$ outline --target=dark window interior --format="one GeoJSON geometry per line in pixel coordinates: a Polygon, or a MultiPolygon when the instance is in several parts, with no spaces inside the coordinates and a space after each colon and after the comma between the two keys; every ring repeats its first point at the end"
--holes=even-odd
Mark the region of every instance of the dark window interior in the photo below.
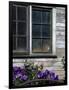
{"type": "MultiPolygon", "coordinates": [[[[51,26],[52,28],[52,23],[51,12],[52,14],[51,10],[52,11],[51,9],[37,8],[32,8],[32,18],[31,16],[32,20],[32,52],[36,53],[40,52],[38,53],[45,53],[43,52],[47,53],[51,53],[52,51],[52,31],[51,26]]],[[[29,45],[29,38],[26,37],[29,37],[30,35],[28,36],[27,29],[27,25],[28,27],[27,22],[28,22],[27,19],[28,18],[27,13],[27,6],[13,5],[12,10],[12,24],[13,40],[13,50],[18,51],[22,51],[24,52],[30,50],[28,49],[29,45]]]]}
{"type": "Polygon", "coordinates": [[[49,53],[52,52],[52,42],[51,44],[52,40],[52,32],[51,25],[52,27],[51,18],[52,20],[51,15],[51,8],[50,10],[48,9],[47,9],[33,8],[32,13],[32,48],[33,52],[42,52],[40,53],[45,52],[49,53]]]}
{"type": "Polygon", "coordinates": [[[18,19],[18,20],[22,20],[26,22],[26,7],[18,7],[17,11],[18,17],[17,15],[18,19]]]}
{"type": "Polygon", "coordinates": [[[12,8],[12,25],[13,39],[13,50],[24,50],[25,51],[27,47],[26,46],[26,42],[27,44],[26,40],[27,42],[26,37],[26,32],[27,26],[26,13],[26,7],[24,6],[18,6],[14,5],[12,8]]]}

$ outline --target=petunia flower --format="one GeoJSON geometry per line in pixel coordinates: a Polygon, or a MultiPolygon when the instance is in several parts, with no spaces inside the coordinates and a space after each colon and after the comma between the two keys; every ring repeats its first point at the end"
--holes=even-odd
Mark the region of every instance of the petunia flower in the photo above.
{"type": "Polygon", "coordinates": [[[50,73],[50,79],[53,80],[55,79],[55,73],[51,72],[50,73]]]}
{"type": "Polygon", "coordinates": [[[39,71],[37,74],[38,79],[39,78],[42,78],[43,76],[43,71],[39,71]]]}
{"type": "Polygon", "coordinates": [[[58,76],[57,74],[54,80],[59,80],[58,76]]]}

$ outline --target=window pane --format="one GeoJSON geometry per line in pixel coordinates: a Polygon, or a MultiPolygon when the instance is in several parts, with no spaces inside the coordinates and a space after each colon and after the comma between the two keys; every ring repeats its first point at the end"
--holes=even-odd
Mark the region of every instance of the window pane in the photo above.
{"type": "Polygon", "coordinates": [[[22,37],[18,37],[17,40],[17,46],[18,44],[17,49],[22,50],[26,50],[26,38],[22,37]]]}
{"type": "Polygon", "coordinates": [[[13,36],[13,50],[17,49],[16,48],[16,38],[17,37],[13,36]]]}
{"type": "Polygon", "coordinates": [[[49,39],[43,39],[42,42],[42,51],[45,52],[52,52],[52,49],[51,51],[52,47],[51,40],[49,39]]]}
{"type": "Polygon", "coordinates": [[[50,23],[50,18],[51,20],[50,15],[51,13],[48,11],[43,11],[42,14],[42,23],[50,23]]]}
{"type": "Polygon", "coordinates": [[[26,35],[26,23],[20,22],[18,24],[18,35],[26,35]]]}
{"type": "Polygon", "coordinates": [[[51,33],[50,27],[52,26],[49,25],[42,25],[42,37],[50,37],[51,33]]]}
{"type": "Polygon", "coordinates": [[[41,25],[32,25],[32,35],[34,36],[31,36],[37,38],[38,37],[39,39],[41,32],[40,34],[41,30],[41,25]]]}
{"type": "Polygon", "coordinates": [[[39,11],[32,11],[32,22],[35,23],[41,23],[41,12],[39,11]]]}
{"type": "Polygon", "coordinates": [[[32,48],[33,52],[41,52],[41,39],[33,39],[32,44],[32,48]]]}
{"type": "Polygon", "coordinates": [[[22,20],[26,21],[26,8],[24,7],[18,7],[18,11],[17,9],[18,15],[18,20],[22,20]]]}
{"type": "Polygon", "coordinates": [[[12,22],[12,30],[14,36],[16,33],[16,22],[12,22]]]}
{"type": "Polygon", "coordinates": [[[15,20],[16,20],[16,7],[14,5],[12,8],[12,19],[15,20]]]}

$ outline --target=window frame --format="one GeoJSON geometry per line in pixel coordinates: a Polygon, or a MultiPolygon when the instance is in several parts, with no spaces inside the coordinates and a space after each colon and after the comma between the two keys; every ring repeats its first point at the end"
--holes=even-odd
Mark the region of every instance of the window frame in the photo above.
{"type": "MultiPolygon", "coordinates": [[[[30,29],[29,27],[30,35],[30,55],[56,55],[56,8],[55,7],[51,7],[43,6],[44,9],[45,8],[51,8],[52,10],[52,53],[46,53],[40,52],[42,53],[35,52],[37,53],[32,52],[32,9],[33,5],[30,5],[29,9],[30,7],[29,11],[30,9],[30,29]]],[[[41,8],[42,6],[39,6],[35,5],[35,7],[37,7],[41,8]]]]}
{"type": "MultiPolygon", "coordinates": [[[[14,4],[13,3],[12,8],[13,6],[16,7],[16,19],[17,20],[12,20],[13,23],[15,21],[16,27],[16,35],[14,35],[11,36],[14,37],[15,36],[16,40],[16,49],[14,50],[13,48],[13,53],[27,53],[28,51],[28,47],[29,49],[28,44],[28,9],[26,5],[18,5],[14,4]],[[21,36],[22,35],[18,35],[17,37],[17,33],[18,24],[16,24],[20,22],[24,20],[18,20],[17,17],[18,16],[17,13],[18,12],[17,9],[19,7],[24,8],[22,7],[26,8],[26,23],[25,21],[26,25],[26,35],[25,33],[26,41],[26,49],[25,47],[26,51],[20,50],[17,49],[17,38],[21,36]]],[[[23,35],[23,37],[24,37],[24,36],[23,35]]]]}
{"type": "Polygon", "coordinates": [[[24,53],[23,54],[25,53],[27,56],[27,54],[33,56],[38,56],[36,55],[41,56],[54,55],[56,55],[56,7],[52,7],[48,6],[50,7],[46,6],[33,5],[24,6],[22,5],[16,5],[15,3],[15,6],[20,7],[25,7],[26,9],[26,24],[27,28],[26,31],[26,35],[27,41],[26,39],[27,44],[27,48],[26,46],[27,51],[23,51],[19,50],[15,49],[17,50],[13,50],[13,53],[22,53],[20,54],[24,53]],[[36,52],[37,53],[32,52],[32,8],[33,6],[36,7],[42,8],[42,7],[47,9],[50,8],[52,9],[52,15],[51,13],[52,17],[52,53],[40,52],[42,53],[36,52]],[[29,20],[29,18],[30,18],[30,19],[29,20]]]}

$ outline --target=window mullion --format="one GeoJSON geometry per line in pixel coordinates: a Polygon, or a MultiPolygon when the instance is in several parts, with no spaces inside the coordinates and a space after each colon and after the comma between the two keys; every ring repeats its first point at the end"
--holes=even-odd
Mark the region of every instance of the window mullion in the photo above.
{"type": "Polygon", "coordinates": [[[16,8],[16,51],[17,49],[17,35],[18,27],[17,16],[17,5],[16,8]]]}
{"type": "Polygon", "coordinates": [[[41,12],[41,51],[42,49],[42,45],[43,47],[42,42],[42,9],[41,12]]]}
{"type": "Polygon", "coordinates": [[[29,39],[30,43],[30,56],[32,53],[32,7],[31,4],[29,8],[31,9],[29,9],[30,13],[30,21],[29,19],[30,23],[30,25],[29,23],[30,27],[30,41],[29,39]]]}
{"type": "Polygon", "coordinates": [[[50,34],[51,46],[51,53],[53,49],[52,48],[52,35],[53,37],[52,32],[53,28],[52,30],[52,23],[51,25],[52,21],[52,12],[51,10],[50,19],[50,25],[51,23],[50,28],[50,34]]]}

